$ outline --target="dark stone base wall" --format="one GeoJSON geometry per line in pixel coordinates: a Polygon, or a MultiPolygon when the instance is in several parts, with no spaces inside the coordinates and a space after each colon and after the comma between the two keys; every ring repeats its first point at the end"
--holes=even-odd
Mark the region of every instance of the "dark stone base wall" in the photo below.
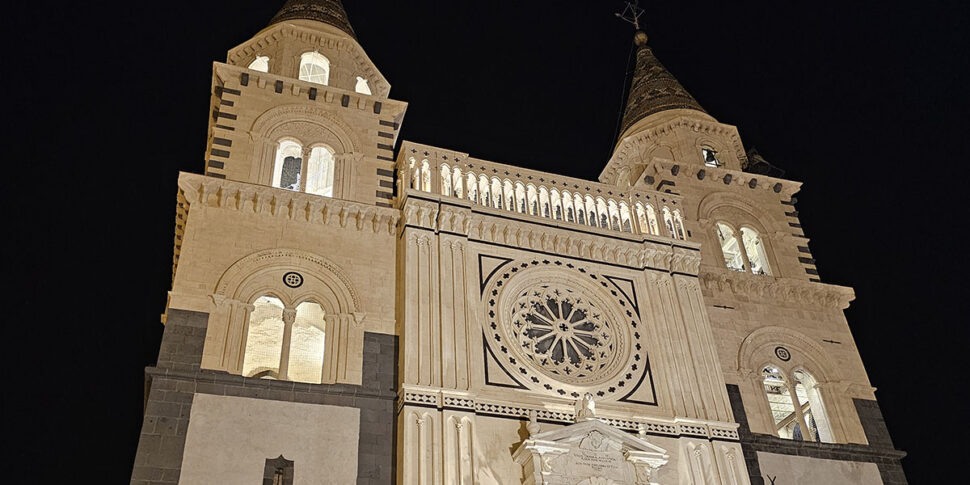
{"type": "Polygon", "coordinates": [[[757,451],[835,460],[876,463],[884,485],[908,485],[900,461],[906,453],[894,449],[877,403],[870,400],[854,400],[870,445],[820,443],[816,442],[787,440],[771,435],[751,433],[744,409],[740,391],[737,385],[726,385],[735,420],[739,425],[739,436],[747,468],[752,485],[764,485],[768,482],[761,474],[757,451]]]}
{"type": "Polygon", "coordinates": [[[362,386],[340,384],[322,385],[249,378],[200,368],[208,313],[169,309],[157,366],[145,369],[150,388],[130,485],[173,485],[178,483],[193,395],[199,393],[360,408],[360,426],[358,448],[358,484],[392,484],[395,478],[396,434],[395,420],[396,376],[398,344],[396,336],[371,333],[364,333],[362,386]]]}

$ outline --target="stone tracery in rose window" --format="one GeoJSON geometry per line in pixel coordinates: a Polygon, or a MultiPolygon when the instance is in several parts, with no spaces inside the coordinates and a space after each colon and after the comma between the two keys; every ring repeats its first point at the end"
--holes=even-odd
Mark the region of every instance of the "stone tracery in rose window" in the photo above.
{"type": "Polygon", "coordinates": [[[513,334],[528,357],[541,368],[555,375],[580,379],[594,375],[608,365],[615,353],[615,332],[594,303],[569,289],[546,285],[523,292],[514,304],[515,314],[512,320],[513,334]]]}

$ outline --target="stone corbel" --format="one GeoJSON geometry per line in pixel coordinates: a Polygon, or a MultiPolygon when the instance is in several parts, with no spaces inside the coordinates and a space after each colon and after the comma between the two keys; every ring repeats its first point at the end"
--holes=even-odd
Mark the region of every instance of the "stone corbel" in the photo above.
{"type": "Polygon", "coordinates": [[[625,450],[624,455],[625,459],[633,465],[636,473],[636,485],[659,485],[652,479],[658,469],[668,463],[669,456],[661,453],[631,450],[625,450]]]}

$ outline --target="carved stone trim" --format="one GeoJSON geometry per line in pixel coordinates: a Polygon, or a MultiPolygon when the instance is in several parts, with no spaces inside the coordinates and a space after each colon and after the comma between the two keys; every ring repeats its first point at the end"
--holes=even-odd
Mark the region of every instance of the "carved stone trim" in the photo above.
{"type": "Polygon", "coordinates": [[[761,275],[756,275],[726,270],[716,272],[703,272],[698,276],[706,291],[713,293],[729,293],[733,295],[741,295],[768,303],[782,302],[813,309],[823,308],[843,311],[855,297],[854,292],[851,288],[827,284],[761,275]]]}

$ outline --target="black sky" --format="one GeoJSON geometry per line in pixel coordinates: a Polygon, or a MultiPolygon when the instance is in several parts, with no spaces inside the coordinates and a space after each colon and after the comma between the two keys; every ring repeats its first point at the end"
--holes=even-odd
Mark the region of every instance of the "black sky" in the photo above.
{"type": "MultiPolygon", "coordinates": [[[[177,171],[202,172],[212,62],[265,26],[283,0],[201,2],[20,2],[0,20],[9,39],[4,56],[4,111],[9,139],[4,144],[7,278],[14,312],[5,314],[8,382],[2,402],[10,457],[34,484],[62,480],[123,484],[130,474],[141,418],[145,366],[155,363],[162,326],[159,321],[170,282],[177,171]]],[[[656,55],[714,117],[739,127],[742,140],[804,185],[797,206],[823,281],[854,287],[858,296],[846,314],[897,446],[910,454],[903,462],[912,483],[927,483],[943,469],[965,461],[967,302],[966,211],[968,44],[966,2],[692,2],[648,2],[643,21],[656,55]]],[[[613,17],[621,2],[444,2],[346,0],[346,8],[364,48],[392,85],[391,96],[409,103],[401,138],[463,151],[476,157],[595,180],[615,141],[631,45],[632,29],[613,17]]]]}

